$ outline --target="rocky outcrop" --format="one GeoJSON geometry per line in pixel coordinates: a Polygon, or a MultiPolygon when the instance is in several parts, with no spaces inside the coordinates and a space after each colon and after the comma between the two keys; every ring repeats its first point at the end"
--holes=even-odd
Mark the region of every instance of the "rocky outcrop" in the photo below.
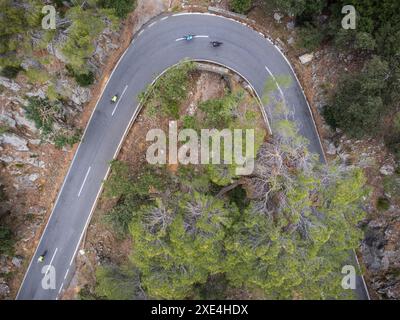
{"type": "Polygon", "coordinates": [[[28,144],[27,140],[18,136],[14,134],[4,133],[6,134],[1,135],[0,138],[0,143],[10,144],[16,151],[29,151],[29,149],[27,145],[28,144]]]}
{"type": "Polygon", "coordinates": [[[370,221],[367,225],[365,235],[365,239],[362,244],[361,249],[363,257],[363,261],[367,268],[367,277],[372,288],[382,299],[400,299],[400,217],[397,211],[393,210],[376,219],[370,221]]]}

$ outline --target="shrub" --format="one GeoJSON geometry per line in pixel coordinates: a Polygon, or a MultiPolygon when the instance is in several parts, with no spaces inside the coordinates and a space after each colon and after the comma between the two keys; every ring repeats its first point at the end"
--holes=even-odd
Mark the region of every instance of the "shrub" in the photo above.
{"type": "Polygon", "coordinates": [[[324,108],[323,114],[328,124],[335,128],[339,127],[351,136],[358,138],[376,133],[380,125],[382,116],[385,110],[383,97],[387,84],[389,68],[386,62],[375,56],[371,60],[367,62],[361,73],[354,76],[348,76],[344,77],[338,87],[330,106],[324,108]]]}
{"type": "Polygon", "coordinates": [[[46,71],[37,69],[29,69],[25,71],[25,74],[30,82],[33,84],[43,84],[47,81],[49,80],[49,76],[46,71]]]}
{"type": "Polygon", "coordinates": [[[71,147],[75,144],[79,142],[81,137],[81,133],[80,130],[77,130],[73,135],[63,134],[58,134],[54,139],[54,141],[56,148],[61,149],[67,145],[71,147]]]}
{"type": "Polygon", "coordinates": [[[9,65],[4,67],[3,67],[1,71],[1,75],[10,79],[14,79],[22,69],[20,66],[13,66],[9,65]]]}
{"type": "Polygon", "coordinates": [[[68,38],[61,49],[74,71],[84,70],[87,64],[87,59],[89,59],[95,48],[93,44],[94,40],[103,29],[105,25],[100,14],[92,10],[84,10],[77,6],[68,10],[67,17],[73,22],[69,30],[68,38]]]}
{"type": "Polygon", "coordinates": [[[0,125],[0,135],[1,135],[8,132],[10,129],[7,125],[0,125]]]}
{"type": "Polygon", "coordinates": [[[147,102],[149,113],[151,115],[156,115],[160,110],[163,115],[176,119],[179,119],[179,109],[180,103],[187,97],[187,88],[190,72],[194,71],[194,64],[190,62],[182,62],[181,64],[169,70],[163,75],[159,79],[153,86],[149,86],[145,93],[140,94],[138,98],[141,100],[145,98],[149,98],[147,102]]]}
{"type": "Polygon", "coordinates": [[[132,220],[135,215],[135,211],[139,209],[141,200],[137,197],[132,197],[128,199],[130,200],[126,200],[121,203],[117,204],[114,208],[105,215],[103,219],[105,223],[110,224],[117,236],[123,238],[128,234],[129,230],[129,226],[132,220]]]}
{"type": "Polygon", "coordinates": [[[246,13],[251,8],[252,0],[231,0],[230,2],[230,6],[233,11],[241,14],[246,13]]]}
{"type": "Polygon", "coordinates": [[[317,28],[312,25],[308,23],[305,26],[300,29],[299,36],[300,39],[299,44],[303,47],[309,50],[314,50],[319,47],[325,36],[323,32],[321,32],[320,28],[317,28]]]}
{"type": "Polygon", "coordinates": [[[390,202],[387,198],[383,197],[380,197],[379,199],[378,197],[377,204],[376,203],[378,210],[383,211],[385,211],[389,209],[390,207],[390,202]]]}
{"type": "Polygon", "coordinates": [[[72,66],[70,65],[66,65],[66,68],[68,72],[69,76],[73,77],[80,86],[85,87],[89,86],[94,83],[95,78],[95,74],[91,71],[89,71],[86,73],[82,73],[76,72],[72,66]]]}
{"type": "Polygon", "coordinates": [[[400,134],[400,112],[399,112],[395,115],[394,120],[394,126],[395,132],[400,134]]]}
{"type": "Polygon", "coordinates": [[[61,108],[58,103],[51,103],[47,98],[43,99],[36,97],[30,97],[28,100],[28,105],[24,107],[28,119],[34,121],[36,128],[41,130],[44,135],[50,134],[53,130],[53,125],[56,120],[56,118],[59,113],[61,108]]]}
{"type": "Polygon", "coordinates": [[[400,174],[398,173],[393,175],[387,176],[385,176],[383,182],[384,190],[385,194],[387,194],[391,196],[395,201],[400,201],[400,174]]]}
{"type": "Polygon", "coordinates": [[[77,74],[75,74],[74,77],[78,84],[84,87],[90,86],[90,85],[94,83],[95,77],[93,72],[91,71],[87,72],[89,73],[77,74]]]}
{"type": "Polygon", "coordinates": [[[133,11],[136,6],[137,2],[136,0],[100,0],[99,2],[98,0],[98,5],[103,8],[112,9],[114,9],[116,15],[120,18],[126,18],[127,15],[132,11],[133,11]]]}
{"type": "Polygon", "coordinates": [[[13,253],[13,247],[14,243],[11,230],[7,227],[3,226],[0,226],[0,255],[4,255],[11,256],[13,253]]]}

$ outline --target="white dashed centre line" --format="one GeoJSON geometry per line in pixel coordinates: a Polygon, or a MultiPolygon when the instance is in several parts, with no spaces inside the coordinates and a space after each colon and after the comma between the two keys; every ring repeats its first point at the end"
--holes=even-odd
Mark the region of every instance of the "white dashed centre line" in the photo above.
{"type": "Polygon", "coordinates": [[[116,111],[122,98],[124,95],[128,87],[128,85],[126,85],[119,99],[118,98],[118,102],[117,102],[115,107],[112,113],[112,116],[114,116],[114,114],[116,111]]]}
{"type": "Polygon", "coordinates": [[[285,104],[286,104],[286,102],[283,91],[279,85],[279,84],[276,79],[272,72],[271,72],[267,66],[265,66],[265,68],[272,78],[276,84],[279,91],[285,104]]]}
{"type": "Polygon", "coordinates": [[[58,250],[58,248],[56,248],[54,253],[49,264],[47,269],[45,273],[46,276],[49,271],[52,265],[52,263],[56,254],[58,250]]]}
{"type": "Polygon", "coordinates": [[[91,169],[91,167],[89,167],[84,179],[78,194],[78,196],[79,198],[81,194],[84,186],[85,184],[91,169]]]}
{"type": "MultiPolygon", "coordinates": [[[[207,35],[195,35],[194,38],[209,38],[209,36],[207,35]]],[[[179,38],[175,40],[176,42],[181,41],[186,39],[183,37],[181,38],[179,38]]]]}

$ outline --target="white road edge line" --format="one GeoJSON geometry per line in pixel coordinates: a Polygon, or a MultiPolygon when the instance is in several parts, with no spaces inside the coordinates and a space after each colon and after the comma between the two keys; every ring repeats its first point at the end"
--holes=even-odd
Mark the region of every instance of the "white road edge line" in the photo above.
{"type": "Polygon", "coordinates": [[[89,167],[86,174],[80,189],[78,194],[78,198],[79,198],[82,192],[83,188],[85,184],[89,174],[91,170],[91,167],[89,167]]]}
{"type": "MultiPolygon", "coordinates": [[[[60,288],[58,292],[58,295],[60,294],[63,288],[63,285],[65,284],[62,283],[60,288]]],[[[58,296],[57,297],[58,300],[58,296]]]]}
{"type": "Polygon", "coordinates": [[[152,22],[149,26],[148,24],[148,28],[150,28],[156,24],[158,22],[156,21],[154,22],[152,22]]]}
{"type": "Polygon", "coordinates": [[[169,16],[168,16],[161,18],[161,21],[163,21],[169,18],[169,16]]]}
{"type": "Polygon", "coordinates": [[[58,250],[58,248],[56,248],[51,260],[45,273],[46,276],[49,271],[52,265],[52,263],[56,254],[58,250]]]}
{"type": "Polygon", "coordinates": [[[65,274],[64,279],[64,281],[67,277],[69,272],[69,268],[68,268],[65,274]]]}
{"type": "Polygon", "coordinates": [[[119,99],[118,100],[116,105],[113,110],[112,115],[113,116],[117,109],[121,100],[122,100],[122,98],[124,95],[128,87],[128,85],[126,85],[119,99]]]}

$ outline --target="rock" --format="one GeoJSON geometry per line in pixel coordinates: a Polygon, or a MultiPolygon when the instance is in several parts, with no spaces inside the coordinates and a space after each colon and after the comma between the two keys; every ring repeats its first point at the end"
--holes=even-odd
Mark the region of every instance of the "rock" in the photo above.
{"type": "Polygon", "coordinates": [[[338,153],[339,147],[338,149],[332,141],[331,144],[330,142],[327,148],[326,153],[330,155],[334,155],[338,153]]]}
{"type": "Polygon", "coordinates": [[[388,164],[386,165],[385,165],[380,168],[380,172],[381,174],[386,176],[391,175],[393,175],[395,170],[394,167],[388,164]]]}
{"type": "Polygon", "coordinates": [[[41,64],[37,61],[33,59],[29,58],[27,58],[21,63],[21,67],[26,70],[33,68],[39,69],[41,68],[41,64]]]}
{"type": "Polygon", "coordinates": [[[14,81],[10,80],[7,78],[0,76],[0,85],[1,85],[15,92],[16,92],[20,91],[21,87],[16,83],[14,81]]]}
{"type": "Polygon", "coordinates": [[[31,182],[35,182],[39,177],[39,174],[32,174],[28,176],[28,180],[31,182]]]}
{"type": "Polygon", "coordinates": [[[34,166],[38,168],[45,168],[46,164],[42,161],[37,159],[38,158],[30,157],[26,159],[19,157],[13,157],[6,155],[1,155],[0,157],[0,161],[2,161],[7,164],[16,163],[20,163],[34,166]]]}
{"type": "Polygon", "coordinates": [[[28,140],[30,144],[35,145],[40,145],[42,141],[43,140],[37,139],[32,139],[28,140]]]}
{"type": "Polygon", "coordinates": [[[8,285],[4,282],[0,280],[0,298],[4,298],[3,299],[7,297],[10,293],[10,289],[8,285]]]}
{"type": "Polygon", "coordinates": [[[27,140],[18,136],[14,134],[4,133],[0,138],[0,142],[13,146],[16,151],[29,151],[29,149],[27,145],[27,140]]]}
{"type": "Polygon", "coordinates": [[[273,18],[274,16],[275,21],[279,23],[281,23],[281,19],[283,18],[283,15],[278,12],[275,12],[273,18]]]}
{"type": "Polygon", "coordinates": [[[289,39],[287,41],[288,44],[290,45],[294,44],[295,41],[293,37],[289,37],[289,39]]]}
{"type": "Polygon", "coordinates": [[[25,94],[29,97],[38,97],[42,99],[45,99],[46,97],[46,93],[41,89],[39,89],[35,92],[29,92],[25,94]]]}
{"type": "Polygon", "coordinates": [[[286,26],[287,28],[287,29],[291,30],[295,28],[295,22],[293,21],[289,21],[286,26]]]}
{"type": "Polygon", "coordinates": [[[23,115],[25,115],[25,111],[21,108],[20,107],[19,113],[15,113],[14,118],[16,122],[19,126],[23,126],[27,127],[30,131],[34,133],[38,132],[38,130],[36,127],[34,122],[28,119],[23,115]]]}
{"type": "Polygon", "coordinates": [[[16,122],[11,116],[11,115],[5,113],[1,113],[3,114],[0,114],[0,121],[8,126],[8,127],[15,128],[16,124],[16,122]]]}
{"type": "Polygon", "coordinates": [[[14,257],[12,259],[12,263],[15,267],[20,268],[22,264],[23,258],[19,256],[14,257]]]}
{"type": "Polygon", "coordinates": [[[312,53],[308,53],[310,54],[305,54],[299,57],[299,59],[302,64],[306,64],[312,61],[312,60],[314,56],[314,54],[312,53]]]}
{"type": "Polygon", "coordinates": [[[56,35],[56,36],[53,41],[48,44],[47,49],[48,52],[53,55],[58,59],[63,62],[66,63],[68,62],[66,57],[65,57],[61,51],[61,49],[66,41],[67,41],[67,35],[63,33],[65,32],[61,32],[56,35]]]}
{"type": "Polygon", "coordinates": [[[81,105],[89,101],[91,97],[90,90],[86,88],[83,88],[78,86],[78,87],[75,88],[72,93],[71,99],[75,104],[80,105],[81,105]]]}

